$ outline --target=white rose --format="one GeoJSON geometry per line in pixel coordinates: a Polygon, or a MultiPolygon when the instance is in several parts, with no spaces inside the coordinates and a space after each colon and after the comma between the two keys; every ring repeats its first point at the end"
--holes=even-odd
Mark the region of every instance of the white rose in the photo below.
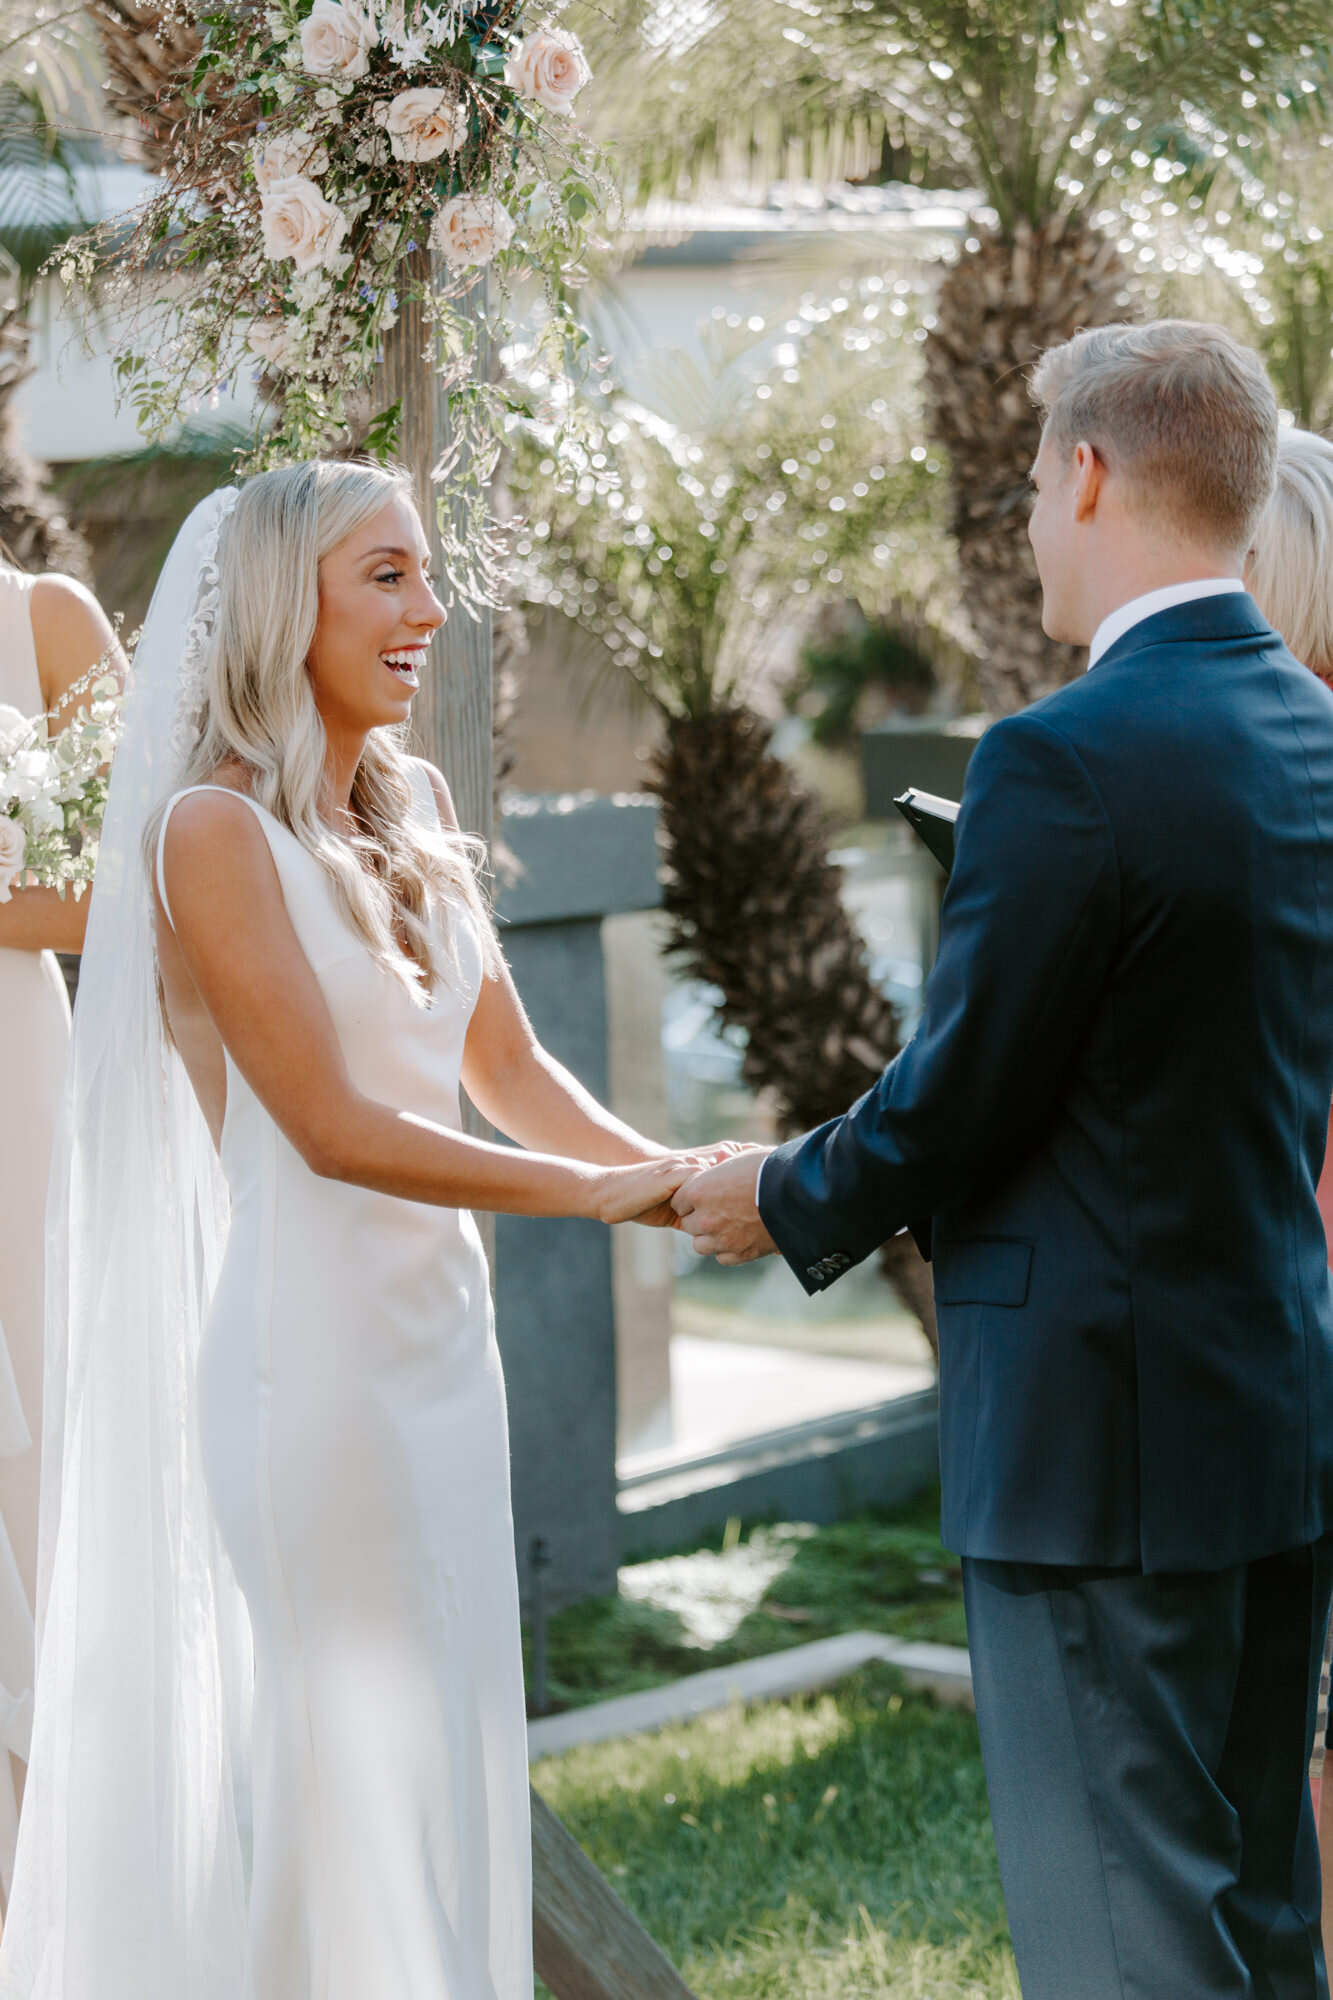
{"type": "Polygon", "coordinates": [[[30,723],[17,708],[5,703],[0,703],[0,759],[6,758],[15,751],[29,731],[30,723]]]}
{"type": "Polygon", "coordinates": [[[304,274],[329,263],[337,254],[347,228],[347,218],[338,207],[324,199],[315,183],[301,176],[294,176],[274,183],[264,197],[261,208],[261,228],[265,255],[274,262],[290,257],[297,271],[304,274]]]}
{"type": "Polygon", "coordinates": [[[64,824],[64,817],[59,798],[59,785],[53,789],[44,791],[25,805],[23,811],[31,830],[38,835],[62,831],[64,824]]]}
{"type": "Polygon", "coordinates": [[[41,796],[51,780],[53,768],[47,750],[31,747],[14,755],[6,774],[7,787],[11,797],[26,806],[41,796]]]}
{"type": "Polygon", "coordinates": [[[542,29],[523,40],[508,58],[505,79],[523,98],[534,101],[554,112],[569,113],[578,92],[591,78],[591,71],[577,37],[564,30],[542,29]]]}
{"type": "Polygon", "coordinates": [[[293,130],[253,143],[250,154],[255,181],[261,192],[266,194],[274,182],[296,176],[318,177],[330,166],[327,148],[319,138],[304,130],[293,130]]]}
{"type": "Polygon", "coordinates": [[[387,132],[393,157],[401,161],[420,162],[432,160],[444,153],[456,153],[466,141],[469,124],[468,113],[442,89],[417,87],[399,93],[391,101],[375,106],[375,120],[387,132]]]}
{"type": "Polygon", "coordinates": [[[281,367],[287,359],[293,346],[293,334],[284,318],[272,317],[252,322],[247,330],[246,338],[249,349],[271,366],[281,367]]]}
{"type": "Polygon", "coordinates": [[[312,12],[301,25],[300,40],[303,62],[308,73],[354,79],[367,74],[369,50],[376,45],[378,38],[373,21],[357,7],[342,0],[316,0],[312,12]]]}
{"type": "Polygon", "coordinates": [[[22,827],[13,819],[0,816],[0,904],[8,902],[13,883],[22,871],[26,847],[26,836],[22,827]]]}
{"type": "Polygon", "coordinates": [[[515,223],[497,198],[491,195],[459,195],[446,202],[437,214],[431,230],[431,239],[450,265],[457,269],[486,264],[513,239],[515,223]]]}

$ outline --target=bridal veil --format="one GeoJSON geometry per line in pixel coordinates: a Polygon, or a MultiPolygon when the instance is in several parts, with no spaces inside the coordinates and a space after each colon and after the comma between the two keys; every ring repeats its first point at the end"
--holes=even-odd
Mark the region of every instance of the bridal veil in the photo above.
{"type": "Polygon", "coordinates": [[[227,1232],[227,1196],[214,1150],[181,1063],[165,1036],[158,1002],[151,881],[142,842],[151,815],[175,787],[209,642],[219,533],[235,494],[214,493],[191,514],[168,556],[132,666],[93,896],[48,1218],[47,1336],[34,1730],[13,1887],[0,1946],[0,2000],[245,2000],[246,1745],[250,1642],[243,1602],[220,1547],[202,1477],[194,1410],[195,1353],[227,1232]]]}

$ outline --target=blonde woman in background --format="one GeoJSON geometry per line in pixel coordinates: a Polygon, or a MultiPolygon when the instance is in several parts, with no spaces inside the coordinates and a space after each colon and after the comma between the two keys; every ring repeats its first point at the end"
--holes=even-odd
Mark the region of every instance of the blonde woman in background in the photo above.
{"type": "MultiPolygon", "coordinates": [[[[43,1230],[52,1134],[64,1072],[71,1014],[56,952],[81,952],[89,904],[36,887],[16,889],[0,908],[0,1743],[10,1756],[0,1755],[0,1886],[8,1900],[23,1775],[31,1725],[43,1351],[43,1230]]],[[[115,644],[114,634],[98,603],[82,585],[65,575],[27,575],[6,561],[0,544],[0,701],[27,718],[53,714],[53,729],[62,725],[61,705],[70,687],[115,644]]]]}
{"type": "MultiPolygon", "coordinates": [[[[1276,488],[1260,522],[1245,569],[1245,581],[1263,614],[1283,637],[1293,655],[1333,688],[1333,442],[1307,431],[1289,428],[1280,434],[1276,488]]],[[[1333,1963],[1333,1769],[1326,1761],[1320,1790],[1319,1839],[1323,1880],[1322,1925],[1326,1957],[1333,1963]]],[[[1333,1261],[1333,1125],[1331,1121],[1330,1145],[1317,1192],[1333,1261]]],[[[1327,1698],[1329,1648],[1326,1642],[1321,1702],[1327,1698]]]]}

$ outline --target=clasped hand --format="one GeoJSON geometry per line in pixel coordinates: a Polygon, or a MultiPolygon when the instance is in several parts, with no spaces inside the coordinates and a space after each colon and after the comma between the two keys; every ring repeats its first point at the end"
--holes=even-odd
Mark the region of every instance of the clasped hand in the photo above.
{"type": "Polygon", "coordinates": [[[699,1256],[714,1256],[721,1265],[740,1264],[774,1252],[777,1248],[757,1212],[756,1185],[761,1161],[769,1148],[722,1141],[712,1146],[663,1157],[632,1169],[614,1169],[615,1184],[602,1208],[602,1220],[611,1221],[633,1220],[650,1225],[674,1227],[688,1233],[699,1256]]]}

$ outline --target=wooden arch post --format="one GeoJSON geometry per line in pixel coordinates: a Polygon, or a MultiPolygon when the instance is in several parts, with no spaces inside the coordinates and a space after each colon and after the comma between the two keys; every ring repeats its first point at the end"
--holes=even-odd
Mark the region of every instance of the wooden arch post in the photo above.
{"type": "MultiPolygon", "coordinates": [[[[538,1794],[532,1792],[534,1953],[537,1973],[558,2000],[695,2000],[672,1964],[538,1794]]],[[[461,826],[491,845],[493,834],[493,636],[489,610],[475,619],[455,605],[414,705],[414,728],[422,753],[438,766],[449,785],[461,826]]],[[[447,400],[438,363],[438,338],[419,301],[404,300],[388,338],[377,384],[377,407],[400,401],[399,459],[412,478],[437,574],[442,573],[442,552],[431,473],[450,441],[447,400]]],[[[469,295],[472,313],[484,312],[484,276],[469,295]]],[[[482,1232],[489,1258],[494,1259],[494,1226],[482,1232]]],[[[419,275],[427,276],[432,252],[420,252],[419,275]]]]}
{"type": "MultiPolygon", "coordinates": [[[[462,827],[491,844],[493,806],[492,637],[490,612],[483,609],[476,620],[456,604],[452,609],[414,706],[414,726],[423,754],[440,768],[449,785],[462,827]]],[[[438,576],[442,571],[442,555],[432,471],[450,442],[447,399],[437,362],[438,337],[419,300],[402,300],[399,319],[387,337],[377,396],[380,408],[400,400],[399,459],[412,478],[438,576]]],[[[478,317],[485,307],[486,280],[481,276],[465,304],[478,317]]],[[[429,276],[433,251],[417,252],[419,278],[429,276]]]]}

